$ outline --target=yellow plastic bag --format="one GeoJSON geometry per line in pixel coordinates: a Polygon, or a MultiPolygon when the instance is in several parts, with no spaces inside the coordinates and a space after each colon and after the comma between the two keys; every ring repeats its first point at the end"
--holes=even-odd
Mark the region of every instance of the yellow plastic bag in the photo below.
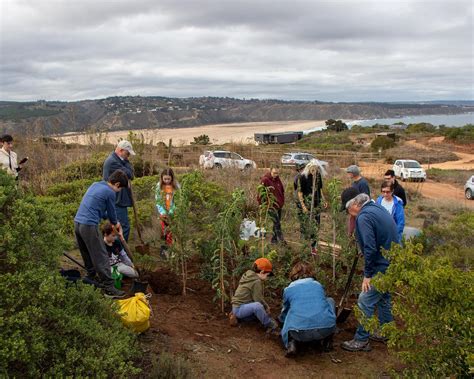
{"type": "Polygon", "coordinates": [[[149,320],[151,312],[146,296],[142,293],[136,293],[134,297],[122,300],[117,300],[119,307],[119,313],[121,317],[123,324],[133,330],[134,332],[139,333],[143,332],[149,328],[150,324],[149,320]]]}

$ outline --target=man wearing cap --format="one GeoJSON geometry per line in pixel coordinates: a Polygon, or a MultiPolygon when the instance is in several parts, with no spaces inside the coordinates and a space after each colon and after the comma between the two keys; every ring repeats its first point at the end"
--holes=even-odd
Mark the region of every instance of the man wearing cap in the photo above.
{"type": "MultiPolygon", "coordinates": [[[[366,318],[372,318],[377,307],[377,314],[381,325],[393,321],[391,310],[391,297],[389,293],[380,292],[371,285],[371,278],[380,272],[384,274],[390,263],[382,254],[382,250],[390,250],[392,243],[399,243],[396,225],[391,215],[381,206],[372,201],[368,195],[362,193],[346,203],[347,212],[356,218],[356,238],[364,258],[364,275],[361,292],[358,299],[358,306],[366,318]]],[[[380,342],[384,342],[385,338],[377,334],[371,335],[360,324],[353,339],[342,343],[341,348],[350,351],[370,351],[369,339],[380,342]]]]}
{"type": "MultiPolygon", "coordinates": [[[[134,178],[134,174],[133,167],[129,160],[129,157],[135,155],[130,141],[122,140],[117,145],[114,152],[111,153],[104,163],[103,168],[103,178],[106,182],[111,174],[118,169],[124,171],[130,181],[134,178]]],[[[116,211],[117,217],[122,227],[125,240],[128,241],[130,230],[130,225],[128,215],[128,207],[132,207],[132,197],[130,187],[130,183],[129,181],[129,186],[116,194],[116,211]]]]}
{"type": "Polygon", "coordinates": [[[368,195],[370,198],[370,188],[367,179],[361,176],[359,167],[356,165],[350,165],[346,170],[346,172],[351,180],[353,181],[352,186],[352,187],[356,188],[359,192],[360,193],[364,193],[368,195]]]}

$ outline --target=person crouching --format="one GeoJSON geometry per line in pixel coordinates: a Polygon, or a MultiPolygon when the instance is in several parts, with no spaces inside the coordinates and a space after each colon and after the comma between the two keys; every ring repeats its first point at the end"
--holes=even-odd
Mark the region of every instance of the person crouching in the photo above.
{"type": "Polygon", "coordinates": [[[122,231],[117,232],[111,223],[107,223],[103,225],[102,230],[103,237],[106,249],[108,253],[111,270],[112,272],[115,265],[118,272],[129,278],[138,278],[138,274],[134,267],[133,263],[126,253],[122,244],[124,237],[122,231]]]}
{"type": "Polygon", "coordinates": [[[272,275],[272,263],[266,258],[259,258],[254,262],[252,270],[246,271],[240,280],[237,290],[232,298],[232,311],[229,316],[229,322],[231,326],[236,326],[239,321],[250,321],[258,319],[270,334],[277,334],[279,331],[277,322],[269,315],[270,309],[264,298],[263,291],[262,282],[267,280],[268,276],[272,275]]]}
{"type": "Polygon", "coordinates": [[[335,331],[336,327],[335,302],[332,298],[326,297],[324,289],[322,285],[314,279],[314,272],[312,267],[309,263],[299,262],[295,264],[290,272],[290,280],[292,281],[289,286],[285,288],[283,296],[283,308],[279,320],[283,323],[283,327],[281,331],[282,340],[286,348],[286,357],[293,356],[297,353],[296,342],[303,342],[322,341],[325,349],[330,349],[332,344],[332,337],[335,331]]]}

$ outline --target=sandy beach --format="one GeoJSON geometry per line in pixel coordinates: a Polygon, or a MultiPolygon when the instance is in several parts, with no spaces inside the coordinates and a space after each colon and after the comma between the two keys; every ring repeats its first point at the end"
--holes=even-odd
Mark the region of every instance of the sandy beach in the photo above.
{"type": "MultiPolygon", "coordinates": [[[[156,143],[162,141],[167,143],[171,137],[174,145],[181,145],[188,144],[193,141],[195,137],[203,134],[208,135],[212,144],[221,144],[229,142],[246,143],[250,143],[254,142],[254,133],[273,132],[302,131],[325,127],[325,120],[313,120],[311,121],[288,121],[266,122],[222,124],[205,125],[197,127],[185,128],[145,129],[141,129],[133,130],[134,133],[143,135],[147,142],[156,143]]],[[[99,133],[70,133],[55,137],[67,143],[89,144],[100,141],[104,142],[115,143],[119,140],[126,138],[129,132],[128,130],[99,133]]]]}

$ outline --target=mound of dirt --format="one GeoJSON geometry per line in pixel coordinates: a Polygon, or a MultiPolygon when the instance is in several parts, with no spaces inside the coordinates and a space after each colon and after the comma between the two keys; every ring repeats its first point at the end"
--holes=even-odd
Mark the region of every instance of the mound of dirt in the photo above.
{"type": "Polygon", "coordinates": [[[155,294],[164,294],[177,295],[181,294],[182,286],[178,276],[172,271],[166,267],[158,267],[150,276],[148,280],[150,286],[155,294]]]}

